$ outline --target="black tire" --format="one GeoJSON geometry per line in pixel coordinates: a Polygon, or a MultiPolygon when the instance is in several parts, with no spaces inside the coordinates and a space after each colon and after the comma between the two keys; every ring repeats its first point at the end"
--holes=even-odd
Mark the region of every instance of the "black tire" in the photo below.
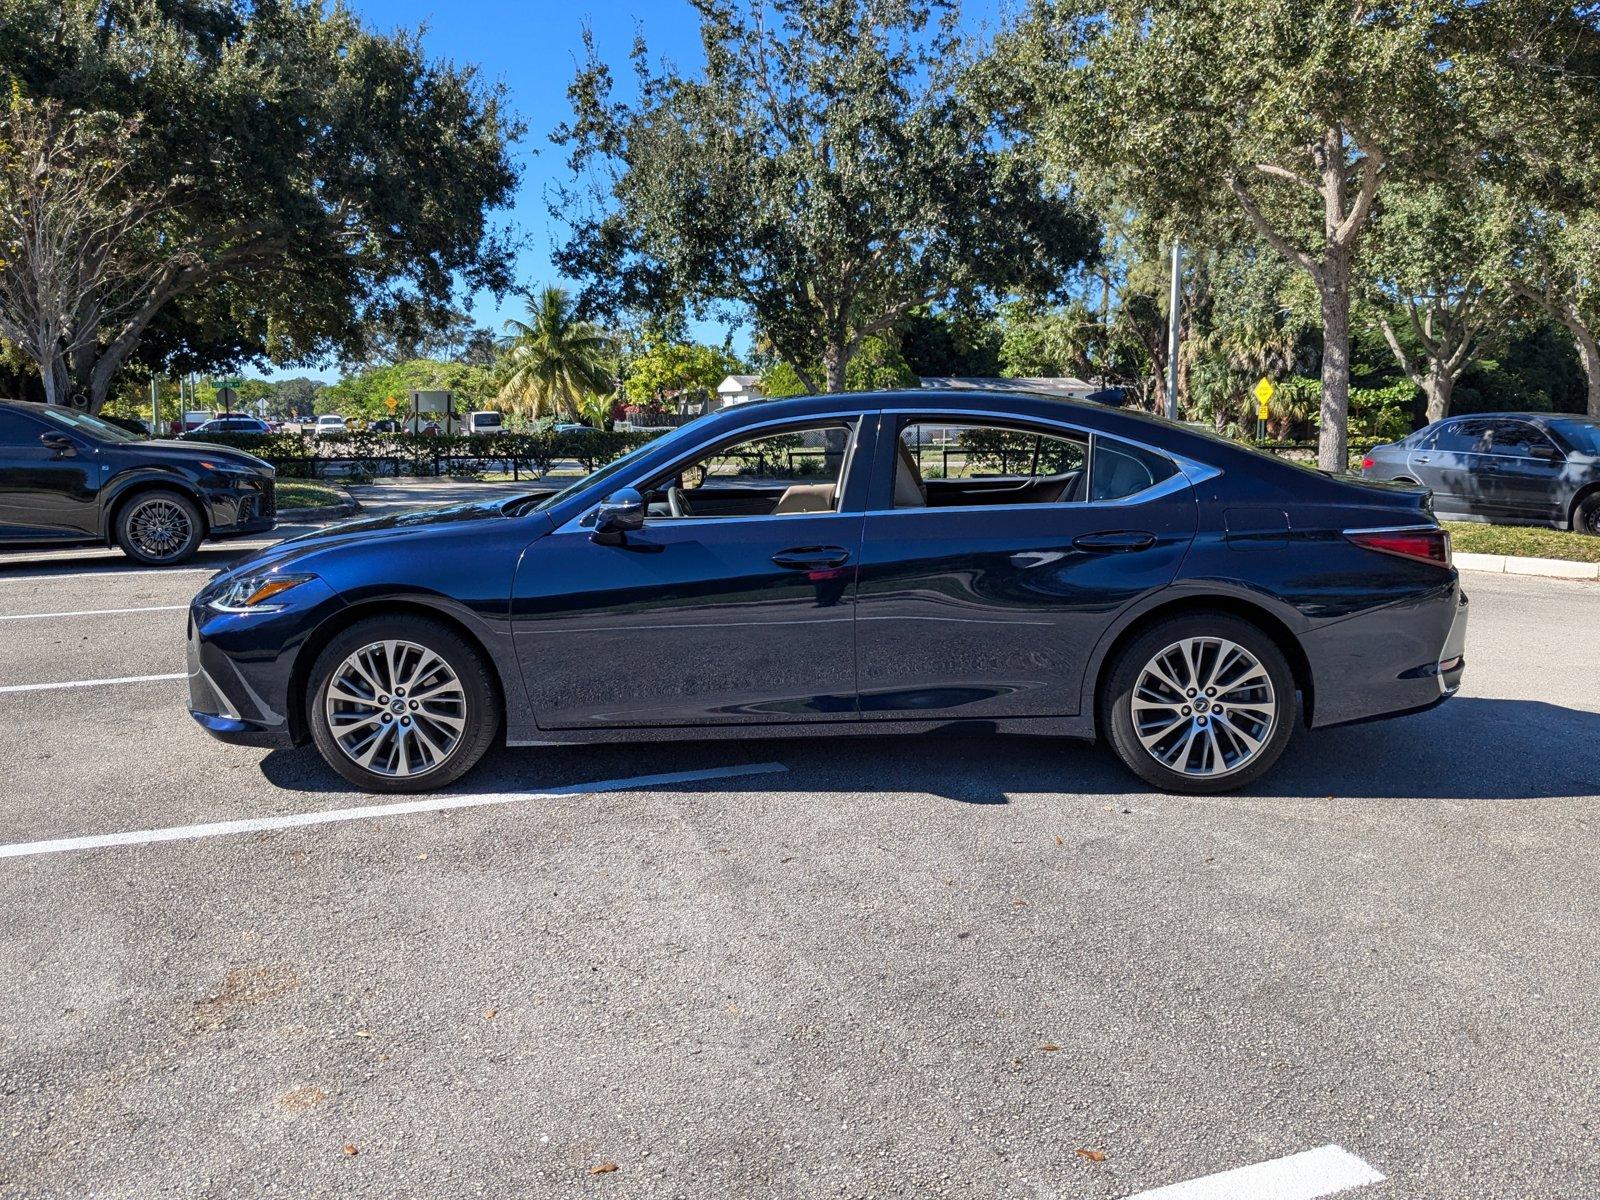
{"type": "MultiPolygon", "coordinates": [[[[1267,634],[1245,620],[1223,613],[1199,612],[1161,620],[1127,642],[1108,665],[1099,721],[1117,755],[1132,772],[1162,791],[1191,794],[1213,794],[1245,788],[1272,767],[1291,740],[1299,713],[1294,679],[1282,652],[1267,634]],[[1234,712],[1222,715],[1225,728],[1231,731],[1238,720],[1239,737],[1216,726],[1216,717],[1174,706],[1167,713],[1165,696],[1152,692],[1143,693],[1147,736],[1164,727],[1175,731],[1149,749],[1141,739],[1133,708],[1135,690],[1154,659],[1192,639],[1201,639],[1202,675],[1206,639],[1218,640],[1211,666],[1225,660],[1221,641],[1231,642],[1255,658],[1270,683],[1271,724],[1244,724],[1268,708],[1267,691],[1259,685],[1232,693],[1237,699],[1234,712]],[[1176,761],[1187,769],[1175,769],[1156,756],[1158,751],[1178,754],[1176,761]],[[1247,751],[1246,733],[1258,733],[1259,750],[1247,751]],[[1224,754],[1230,749],[1240,756],[1238,766],[1228,767],[1224,754]],[[1197,773],[1210,763],[1220,767],[1216,774],[1197,773]],[[1183,742],[1191,733],[1201,742],[1197,747],[1183,742]],[[1168,716],[1180,724],[1166,726],[1168,716]],[[1213,725],[1208,735],[1199,727],[1213,725]]],[[[1189,702],[1207,710],[1218,701],[1206,698],[1189,702]]],[[[1222,671],[1217,674],[1226,691],[1234,672],[1222,671]]],[[[1176,705],[1188,698],[1179,691],[1176,705]]]]}
{"type": "Polygon", "coordinates": [[[1600,536],[1600,492],[1595,492],[1584,498],[1577,506],[1573,514],[1572,525],[1573,531],[1591,535],[1600,536]]]}
{"type": "Polygon", "coordinates": [[[152,489],[137,493],[122,504],[117,513],[114,532],[117,543],[125,554],[136,561],[149,566],[170,566],[179,564],[191,558],[204,538],[204,525],[198,508],[186,495],[166,489],[152,489]]]}
{"type": "MultiPolygon", "coordinates": [[[[456,781],[476,764],[493,743],[500,728],[502,714],[497,680],[479,652],[446,624],[424,617],[409,614],[364,618],[335,636],[319,654],[308,676],[305,714],[315,745],[328,765],[356,787],[368,792],[403,793],[439,790],[456,781]],[[355,705],[334,697],[354,723],[337,734],[330,724],[329,691],[348,661],[359,651],[387,642],[401,643],[435,654],[460,687],[460,701],[423,701],[424,705],[443,704],[450,715],[442,717],[397,694],[379,693],[384,705],[365,700],[355,705]],[[401,742],[426,759],[426,746],[440,746],[451,730],[439,721],[460,719],[463,723],[455,742],[434,763],[410,772],[409,752],[403,761],[401,742]],[[348,731],[365,722],[375,734],[383,731],[393,749],[376,748],[375,770],[361,763],[345,748],[348,743],[362,753],[369,747],[348,731]],[[380,724],[372,727],[368,714],[376,714],[380,724]]],[[[403,654],[399,671],[387,674],[384,663],[372,663],[379,685],[408,682],[403,654]]],[[[419,682],[444,678],[431,672],[417,677],[419,682]]],[[[420,654],[408,661],[420,664],[426,661],[420,654]]]]}

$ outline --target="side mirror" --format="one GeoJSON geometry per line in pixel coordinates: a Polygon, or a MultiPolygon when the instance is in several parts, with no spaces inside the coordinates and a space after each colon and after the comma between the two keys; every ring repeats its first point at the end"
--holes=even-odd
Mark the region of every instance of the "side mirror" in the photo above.
{"type": "Polygon", "coordinates": [[[1548,462],[1556,462],[1561,458],[1560,451],[1552,445],[1535,445],[1529,448],[1533,458],[1548,462]]]}
{"type": "Polygon", "coordinates": [[[602,544],[615,545],[623,542],[627,533],[643,529],[646,511],[644,499],[640,492],[631,488],[624,488],[616,491],[600,504],[596,511],[592,540],[602,544]]]}
{"type": "Polygon", "coordinates": [[[40,441],[43,446],[52,451],[59,457],[72,457],[76,455],[77,449],[76,445],[71,438],[63,434],[52,432],[47,432],[40,435],[40,441]]]}

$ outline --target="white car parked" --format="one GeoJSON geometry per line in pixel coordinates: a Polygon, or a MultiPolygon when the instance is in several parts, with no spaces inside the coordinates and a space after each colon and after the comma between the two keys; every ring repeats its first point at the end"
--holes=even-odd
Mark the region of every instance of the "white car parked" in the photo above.
{"type": "Polygon", "coordinates": [[[325,414],[318,417],[314,427],[315,436],[321,437],[330,434],[341,434],[347,431],[346,419],[337,414],[325,414]]]}

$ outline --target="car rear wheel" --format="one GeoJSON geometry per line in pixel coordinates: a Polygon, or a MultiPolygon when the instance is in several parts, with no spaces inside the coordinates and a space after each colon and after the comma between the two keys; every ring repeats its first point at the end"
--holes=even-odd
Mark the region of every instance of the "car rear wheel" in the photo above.
{"type": "Polygon", "coordinates": [[[1576,508],[1573,515],[1573,531],[1600,537],[1600,492],[1596,492],[1585,498],[1576,508]]]}
{"type": "Polygon", "coordinates": [[[1138,635],[1119,652],[1107,678],[1102,723],[1118,756],[1138,776],[1162,790],[1186,793],[1214,793],[1238,789],[1257,779],[1275,763],[1292,737],[1296,711],[1295,681],[1284,656],[1269,636],[1244,620],[1219,613],[1196,613],[1163,621],[1138,635]]]}
{"type": "Polygon", "coordinates": [[[129,557],[146,565],[167,566],[181,563],[192,557],[203,538],[203,523],[197,507],[185,496],[173,491],[155,490],[138,494],[123,505],[116,518],[115,534],[118,544],[129,557]]]}
{"type": "Polygon", "coordinates": [[[317,657],[308,680],[307,717],[317,749],[332,768],[357,787],[372,792],[420,792],[446,787],[474,766],[492,744],[500,724],[497,690],[490,669],[475,649],[449,627],[421,616],[366,618],[336,636],[317,657]]]}

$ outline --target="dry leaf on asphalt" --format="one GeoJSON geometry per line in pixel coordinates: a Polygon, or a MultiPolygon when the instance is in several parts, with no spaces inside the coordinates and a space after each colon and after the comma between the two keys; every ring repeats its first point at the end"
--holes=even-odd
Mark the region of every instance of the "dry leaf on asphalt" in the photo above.
{"type": "Polygon", "coordinates": [[[498,1011],[494,1008],[489,1008],[483,1014],[483,1018],[485,1021],[492,1020],[498,1011]]]}
{"type": "Polygon", "coordinates": [[[1077,1155],[1096,1163],[1105,1161],[1106,1157],[1105,1153],[1096,1149],[1078,1148],[1075,1152],[1077,1155]]]}
{"type": "Polygon", "coordinates": [[[614,1172],[618,1171],[618,1165],[613,1162],[606,1162],[590,1168],[589,1174],[596,1175],[614,1172]]]}
{"type": "Polygon", "coordinates": [[[357,1155],[359,1151],[358,1147],[353,1144],[345,1144],[342,1148],[344,1154],[352,1156],[357,1155]]]}

